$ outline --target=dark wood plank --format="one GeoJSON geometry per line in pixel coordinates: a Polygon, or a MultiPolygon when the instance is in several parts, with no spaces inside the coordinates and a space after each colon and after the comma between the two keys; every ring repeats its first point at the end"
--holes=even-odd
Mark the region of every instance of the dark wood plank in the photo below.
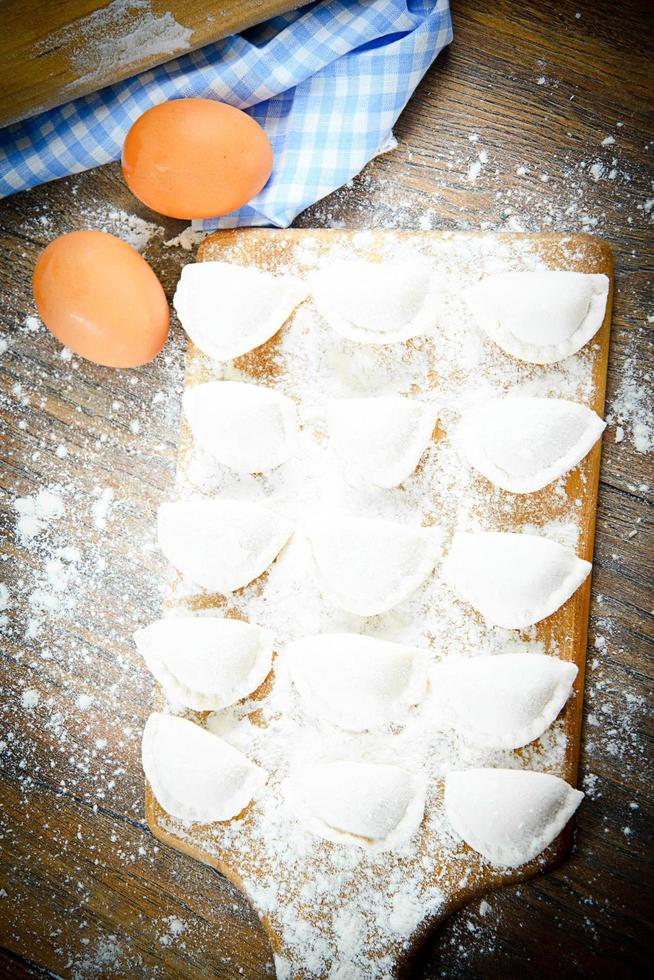
{"type": "MultiPolygon", "coordinates": [[[[162,244],[184,226],[143,210],[125,189],[117,167],[106,167],[8,199],[0,205],[1,335],[10,345],[0,362],[2,457],[0,473],[0,521],[8,539],[0,577],[10,587],[12,621],[2,647],[0,889],[1,968],[5,976],[63,975],[265,977],[272,969],[265,936],[243,900],[221,876],[155,843],[145,828],[137,742],[151,699],[151,684],[128,641],[132,628],[159,611],[162,561],[151,545],[152,515],[173,479],[183,340],[176,326],[162,357],[140,370],[114,372],[61,358],[59,345],[44,331],[29,331],[31,268],[40,249],[63,230],[99,226],[127,230],[126,218],[108,215],[114,208],[161,226],[144,251],[171,296],[181,266],[191,254],[162,244]],[[29,549],[15,539],[14,499],[59,484],[67,513],[29,549]],[[27,598],[47,582],[46,561],[61,543],[79,547],[78,579],[62,592],[71,605],[37,617],[27,598]],[[106,527],[97,528],[91,511],[93,487],[114,489],[106,527]],[[41,634],[26,637],[26,620],[42,618],[41,634]],[[34,689],[41,696],[35,708],[23,706],[23,696],[34,689]]],[[[473,228],[594,231],[611,241],[616,261],[616,293],[607,410],[612,420],[604,440],[581,770],[590,794],[579,815],[576,848],[571,860],[551,876],[496,893],[486,905],[459,912],[427,949],[415,975],[427,978],[637,976],[651,959],[647,858],[651,850],[651,630],[652,459],[634,446],[632,409],[619,418],[626,380],[654,371],[651,341],[652,283],[651,164],[650,68],[654,48],[649,3],[478,3],[462,0],[454,5],[456,42],[427,75],[396,127],[399,147],[369,165],[359,179],[300,216],[300,226],[473,228]],[[598,162],[606,168],[596,181],[589,168],[598,162]]]]}

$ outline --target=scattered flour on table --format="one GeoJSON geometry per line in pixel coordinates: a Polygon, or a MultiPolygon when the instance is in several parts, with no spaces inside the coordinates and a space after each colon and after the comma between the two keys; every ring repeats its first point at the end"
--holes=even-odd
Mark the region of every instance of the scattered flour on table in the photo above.
{"type": "Polygon", "coordinates": [[[615,428],[615,440],[620,443],[627,432],[636,450],[640,453],[649,453],[654,447],[654,377],[651,371],[646,371],[632,358],[628,358],[624,364],[617,391],[608,406],[607,423],[615,428]]]}
{"type": "Polygon", "coordinates": [[[112,488],[108,487],[103,488],[99,487],[95,487],[93,491],[95,499],[91,505],[91,511],[95,527],[101,530],[105,529],[107,525],[114,496],[114,492],[112,488]]]}
{"type": "MultiPolygon", "coordinates": [[[[21,801],[15,813],[0,808],[0,833],[8,847],[22,837],[30,846],[17,852],[10,865],[12,914],[17,921],[33,907],[33,868],[46,861],[61,862],[74,877],[51,903],[46,879],[40,893],[44,907],[55,909],[42,926],[58,973],[75,977],[144,976],[149,967],[136,952],[133,936],[145,931],[157,949],[162,922],[135,922],[126,934],[112,935],[111,921],[87,914],[97,887],[97,864],[110,867],[119,878],[133,872],[143,878],[161,861],[159,848],[143,821],[143,783],[139,760],[141,731],[135,705],[150,703],[152,684],[131,644],[131,631],[145,619],[157,617],[161,602],[160,563],[152,558],[152,522],[157,501],[144,461],[151,459],[163,479],[173,479],[180,386],[183,371],[181,338],[175,331],[165,351],[151,364],[134,371],[105,371],[78,359],[57,357],[57,344],[33,315],[15,324],[11,371],[20,372],[21,387],[0,396],[3,411],[12,422],[3,449],[8,464],[18,467],[20,494],[3,498],[3,552],[0,556],[0,626],[5,666],[0,703],[0,749],[3,771],[21,801]],[[127,420],[137,413],[142,423],[137,444],[126,438],[127,420]],[[56,452],[64,431],[75,461],[56,452]],[[53,818],[49,807],[74,814],[72,824],[53,818]],[[67,405],[65,426],[57,414],[58,405],[67,405]],[[81,932],[73,940],[64,919],[81,932]],[[61,399],[50,411],[53,386],[61,399]],[[110,816],[93,820],[100,809],[110,816]],[[128,819],[114,822],[112,813],[128,819]]],[[[215,940],[207,918],[189,910],[187,938],[204,947],[215,940]]]]}
{"type": "Polygon", "coordinates": [[[28,541],[40,533],[49,522],[59,520],[64,516],[65,510],[63,499],[59,493],[52,489],[45,488],[40,490],[32,497],[17,498],[14,502],[14,508],[18,516],[16,524],[16,530],[19,537],[23,542],[28,541]]]}
{"type": "Polygon", "coordinates": [[[168,946],[175,942],[178,938],[186,932],[187,928],[187,924],[176,916],[169,916],[164,921],[167,927],[167,931],[161,935],[159,941],[162,946],[168,946]]]}
{"type": "Polygon", "coordinates": [[[41,697],[40,692],[35,689],[28,689],[23,691],[21,698],[21,703],[23,707],[29,710],[35,708],[39,703],[41,697]]]}
{"type": "MultiPolygon", "coordinates": [[[[654,707],[628,689],[628,678],[610,670],[609,656],[616,657],[621,651],[615,649],[611,619],[601,618],[597,620],[594,646],[597,656],[590,660],[585,688],[585,700],[586,748],[591,755],[595,752],[623,764],[626,759],[633,765],[646,765],[647,746],[642,741],[641,733],[648,725],[654,712],[654,707]]],[[[600,781],[596,774],[589,776],[591,794],[601,795],[600,781]]]]}
{"type": "Polygon", "coordinates": [[[18,498],[13,502],[16,515],[15,530],[17,539],[32,555],[30,585],[26,587],[23,579],[22,598],[27,605],[26,636],[33,640],[38,634],[43,620],[52,617],[60,617],[74,608],[82,581],[85,565],[81,551],[71,544],[60,543],[56,528],[66,515],[65,492],[64,487],[53,485],[42,489],[32,496],[18,498]]]}
{"type": "Polygon", "coordinates": [[[28,315],[25,319],[24,326],[27,331],[31,333],[35,333],[43,329],[40,319],[36,316],[32,315],[28,315]]]}
{"type": "Polygon", "coordinates": [[[191,225],[176,236],[163,242],[165,247],[179,247],[186,251],[190,251],[200,244],[209,232],[199,230],[195,230],[191,225]]]}
{"type": "Polygon", "coordinates": [[[89,226],[95,229],[105,231],[120,238],[140,252],[144,251],[153,237],[160,237],[164,234],[161,226],[137,216],[126,212],[121,209],[100,204],[87,215],[89,226]]]}
{"type": "MultiPolygon", "coordinates": [[[[119,238],[140,252],[146,251],[151,241],[163,238],[164,230],[161,225],[124,210],[103,200],[97,200],[92,203],[86,203],[78,210],[74,227],[60,225],[59,218],[44,208],[36,217],[26,221],[26,227],[34,233],[45,237],[44,245],[59,235],[68,231],[81,229],[104,231],[119,238]]],[[[25,328],[35,332],[43,328],[38,317],[28,316],[25,320],[25,328]]]]}

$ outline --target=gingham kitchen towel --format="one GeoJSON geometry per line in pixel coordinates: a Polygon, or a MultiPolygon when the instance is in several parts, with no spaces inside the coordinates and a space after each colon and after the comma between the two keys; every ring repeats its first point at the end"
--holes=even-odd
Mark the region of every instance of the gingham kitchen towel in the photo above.
{"type": "Polygon", "coordinates": [[[263,191],[246,206],[226,216],[194,223],[197,227],[220,228],[250,225],[288,226],[299,212],[349,180],[375,155],[392,145],[392,128],[422,75],[452,37],[449,0],[323,0],[212,44],[115,85],[0,130],[0,196],[118,159],[127,130],[142,113],[156,104],[175,98],[197,96],[217,99],[247,110],[265,129],[275,152],[273,174],[263,191]]]}

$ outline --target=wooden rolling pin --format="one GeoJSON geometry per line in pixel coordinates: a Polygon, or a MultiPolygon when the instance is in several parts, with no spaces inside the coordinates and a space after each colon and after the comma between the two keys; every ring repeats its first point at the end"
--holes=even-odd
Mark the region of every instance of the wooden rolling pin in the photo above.
{"type": "Polygon", "coordinates": [[[119,81],[301,5],[298,0],[127,0],[6,0],[2,6],[2,30],[0,34],[0,126],[28,117],[119,81]]]}

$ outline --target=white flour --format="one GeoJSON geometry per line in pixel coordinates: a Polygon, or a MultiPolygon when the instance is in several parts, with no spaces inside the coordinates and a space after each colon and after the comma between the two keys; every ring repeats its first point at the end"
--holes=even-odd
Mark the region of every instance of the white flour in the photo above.
{"type": "Polygon", "coordinates": [[[107,5],[52,33],[38,45],[37,50],[42,54],[55,47],[72,46],[70,62],[78,77],[67,87],[71,97],[77,88],[90,86],[95,81],[106,80],[108,65],[115,69],[129,68],[148,59],[165,61],[189,48],[193,30],[180,24],[171,12],[155,13],[150,0],[112,0],[107,5]]]}
{"type": "Polygon", "coordinates": [[[90,214],[88,223],[90,227],[110,233],[123,240],[140,252],[144,251],[153,238],[160,238],[164,231],[159,225],[114,207],[107,207],[101,205],[90,214]]]}
{"type": "Polygon", "coordinates": [[[625,428],[635,448],[640,453],[649,453],[654,447],[654,379],[651,372],[645,372],[636,362],[634,358],[629,358],[626,362],[621,376],[616,395],[610,406],[610,413],[607,417],[607,422],[615,427],[616,442],[620,442],[625,436],[625,428]]]}
{"type": "Polygon", "coordinates": [[[186,251],[191,251],[207,236],[208,232],[198,230],[194,230],[190,225],[176,236],[163,242],[165,247],[179,247],[186,251]]]}

